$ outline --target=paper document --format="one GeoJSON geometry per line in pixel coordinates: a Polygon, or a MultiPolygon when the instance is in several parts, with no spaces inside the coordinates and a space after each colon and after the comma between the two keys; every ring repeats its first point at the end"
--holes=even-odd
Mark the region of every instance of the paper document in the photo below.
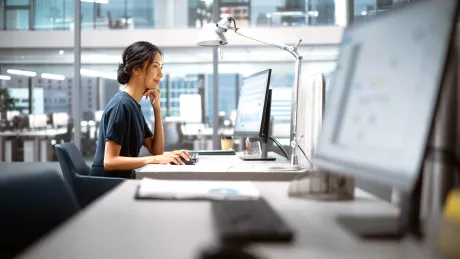
{"type": "Polygon", "coordinates": [[[167,199],[206,199],[210,200],[231,199],[257,199],[261,196],[258,190],[250,181],[197,181],[163,180],[159,180],[147,178],[142,178],[137,195],[138,198],[167,199]]]}

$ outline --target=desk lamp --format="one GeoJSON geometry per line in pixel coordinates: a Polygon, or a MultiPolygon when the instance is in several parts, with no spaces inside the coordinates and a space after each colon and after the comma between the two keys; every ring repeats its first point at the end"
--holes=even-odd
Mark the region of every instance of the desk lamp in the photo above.
{"type": "Polygon", "coordinates": [[[303,57],[298,53],[297,48],[303,39],[300,39],[296,45],[287,45],[269,42],[264,41],[250,37],[241,33],[239,28],[237,28],[235,20],[226,14],[218,23],[213,23],[205,24],[202,29],[200,35],[196,44],[200,46],[211,47],[217,47],[227,45],[228,42],[224,34],[228,29],[239,35],[261,43],[285,50],[292,54],[295,59],[295,68],[294,91],[292,106],[292,120],[291,129],[292,133],[291,137],[291,165],[298,165],[298,159],[294,152],[297,145],[296,131],[297,121],[298,94],[299,88],[299,82],[301,67],[301,61],[303,57]]]}

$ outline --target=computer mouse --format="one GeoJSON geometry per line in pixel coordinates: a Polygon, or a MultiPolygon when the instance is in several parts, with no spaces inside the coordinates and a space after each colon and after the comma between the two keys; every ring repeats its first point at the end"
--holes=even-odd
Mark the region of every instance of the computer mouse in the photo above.
{"type": "MultiPolygon", "coordinates": [[[[181,157],[180,158],[184,163],[186,165],[194,165],[195,163],[195,161],[191,159],[192,160],[188,161],[186,160],[181,157]]],[[[178,165],[172,162],[170,162],[171,165],[178,165]]]]}
{"type": "Polygon", "coordinates": [[[200,259],[259,259],[259,258],[249,253],[244,251],[241,247],[235,246],[231,246],[223,245],[225,246],[220,246],[216,247],[208,248],[203,251],[202,251],[200,259]]]}

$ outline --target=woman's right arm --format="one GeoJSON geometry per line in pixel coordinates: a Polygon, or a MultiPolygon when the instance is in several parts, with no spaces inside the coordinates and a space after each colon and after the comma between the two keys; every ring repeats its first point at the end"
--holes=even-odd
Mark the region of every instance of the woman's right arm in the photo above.
{"type": "Polygon", "coordinates": [[[115,170],[120,171],[124,171],[136,169],[144,166],[148,164],[166,164],[172,162],[176,164],[184,164],[179,157],[182,154],[159,155],[155,156],[139,157],[128,157],[120,156],[121,145],[120,145],[113,141],[106,141],[105,145],[104,162],[104,171],[113,171],[115,170]]]}

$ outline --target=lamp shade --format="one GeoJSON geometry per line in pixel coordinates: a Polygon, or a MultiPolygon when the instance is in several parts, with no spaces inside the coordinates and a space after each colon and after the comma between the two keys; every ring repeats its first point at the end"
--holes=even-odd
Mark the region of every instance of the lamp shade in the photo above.
{"type": "Polygon", "coordinates": [[[228,44],[228,42],[224,34],[223,30],[218,27],[217,27],[215,23],[208,23],[210,24],[205,24],[201,30],[199,37],[196,43],[197,45],[202,46],[219,46],[228,44]]]}

